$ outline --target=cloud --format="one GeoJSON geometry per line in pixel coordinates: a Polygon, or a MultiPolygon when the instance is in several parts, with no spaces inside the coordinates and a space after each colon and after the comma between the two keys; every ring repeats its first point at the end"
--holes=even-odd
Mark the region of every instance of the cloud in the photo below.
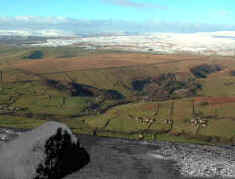
{"type": "Polygon", "coordinates": [[[67,23],[72,20],[70,18],[62,17],[56,16],[58,17],[48,17],[32,16],[23,16],[7,17],[1,17],[0,15],[0,26],[3,23],[14,23],[29,24],[27,23],[36,24],[56,24],[67,23]]]}
{"type": "Polygon", "coordinates": [[[102,2],[107,3],[114,5],[122,6],[125,7],[140,8],[142,9],[147,8],[147,9],[152,8],[163,9],[167,9],[167,7],[165,6],[155,4],[151,3],[143,3],[135,2],[132,0],[101,0],[102,2]]]}
{"type": "Polygon", "coordinates": [[[139,33],[152,32],[176,32],[180,33],[203,32],[226,31],[235,30],[235,25],[223,25],[213,24],[191,23],[179,22],[159,21],[155,21],[137,22],[121,20],[90,20],[78,19],[62,17],[46,17],[28,16],[6,17],[0,17],[0,30],[33,30],[31,31],[48,30],[52,29],[55,30],[60,30],[74,34],[75,33],[86,33],[109,32],[135,32],[139,33]]]}

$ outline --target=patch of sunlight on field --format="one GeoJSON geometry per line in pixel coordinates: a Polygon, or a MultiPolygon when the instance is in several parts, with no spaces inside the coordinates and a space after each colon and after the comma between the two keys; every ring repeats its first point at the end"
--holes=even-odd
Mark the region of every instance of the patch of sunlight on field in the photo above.
{"type": "Polygon", "coordinates": [[[231,96],[235,96],[235,77],[226,77],[220,76],[222,77],[217,77],[200,80],[200,81],[203,86],[202,90],[200,93],[201,95],[206,96],[221,96],[226,97],[231,96]],[[225,85],[228,84],[229,84],[230,82],[230,85],[225,85]]]}
{"type": "Polygon", "coordinates": [[[210,120],[208,126],[208,127],[200,129],[200,133],[201,135],[210,136],[218,136],[227,137],[225,138],[233,137],[235,134],[235,120],[229,119],[223,118],[225,119],[215,120],[210,120]]]}
{"type": "Polygon", "coordinates": [[[137,131],[141,129],[144,129],[145,128],[144,125],[139,124],[133,119],[129,119],[124,117],[118,116],[120,117],[117,117],[113,119],[112,119],[110,123],[106,129],[108,130],[117,131],[130,132],[137,131]]]}
{"type": "Polygon", "coordinates": [[[84,122],[83,118],[76,118],[72,119],[67,119],[61,120],[59,121],[64,123],[70,127],[74,133],[79,134],[90,134],[90,135],[92,134],[92,130],[90,126],[86,123],[84,122]]]}

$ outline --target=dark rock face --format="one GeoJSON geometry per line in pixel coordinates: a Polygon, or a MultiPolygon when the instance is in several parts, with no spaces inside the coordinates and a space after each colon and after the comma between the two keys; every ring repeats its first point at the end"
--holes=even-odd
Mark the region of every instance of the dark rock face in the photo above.
{"type": "Polygon", "coordinates": [[[54,178],[59,179],[80,169],[90,162],[89,155],[84,148],[80,147],[78,140],[66,126],[62,124],[54,122],[49,122],[34,130],[21,135],[21,136],[11,142],[4,144],[0,149],[0,179],[49,179],[54,178]]]}

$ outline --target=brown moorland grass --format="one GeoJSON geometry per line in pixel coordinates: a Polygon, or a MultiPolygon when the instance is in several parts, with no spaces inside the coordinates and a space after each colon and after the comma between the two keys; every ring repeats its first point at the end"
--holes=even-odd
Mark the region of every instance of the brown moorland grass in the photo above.
{"type": "MultiPolygon", "coordinates": [[[[67,71],[82,70],[102,68],[118,67],[127,66],[143,65],[150,64],[179,63],[184,61],[188,61],[190,65],[190,61],[202,61],[207,59],[207,57],[195,56],[189,56],[167,55],[163,55],[141,54],[136,54],[130,53],[125,54],[111,53],[109,54],[96,54],[94,55],[92,54],[85,57],[80,57],[65,59],[46,59],[26,61],[22,61],[16,64],[11,65],[9,69],[21,69],[28,70],[32,71],[36,73],[47,73],[67,71]]],[[[182,63],[184,67],[186,63],[182,63]]]]}
{"type": "MultiPolygon", "coordinates": [[[[203,88],[201,92],[202,97],[199,99],[208,99],[207,96],[213,96],[212,103],[221,102],[225,104],[216,109],[210,110],[209,106],[199,105],[199,111],[206,116],[216,116],[209,120],[209,126],[200,130],[199,134],[214,136],[232,137],[234,134],[234,119],[235,113],[234,109],[235,105],[235,99],[233,91],[235,90],[235,77],[230,76],[227,72],[235,69],[235,60],[231,57],[214,57],[181,55],[159,55],[135,53],[107,53],[105,54],[88,54],[87,56],[70,58],[47,58],[40,60],[20,60],[17,64],[5,65],[10,72],[7,77],[4,73],[4,79],[19,80],[40,80],[41,78],[46,78],[63,81],[70,81],[70,78],[79,83],[88,85],[103,89],[113,89],[118,91],[128,97],[133,95],[131,83],[134,79],[149,77],[155,77],[162,73],[176,73],[180,79],[187,79],[187,75],[193,75],[189,72],[191,67],[202,64],[219,64],[223,66],[223,71],[212,74],[205,79],[196,79],[202,84],[203,88]],[[231,85],[227,86],[228,80],[231,85]]],[[[158,121],[151,126],[151,130],[159,131],[163,129],[167,129],[170,127],[163,121],[169,118],[169,111],[170,101],[162,102],[142,102],[114,107],[103,114],[72,119],[67,121],[72,127],[79,131],[82,121],[91,128],[103,128],[108,121],[112,119],[106,129],[113,131],[136,131],[146,129],[147,125],[139,124],[134,120],[128,118],[128,114],[137,117],[151,117],[156,110],[156,103],[161,104],[159,115],[156,117],[158,121]]],[[[79,114],[92,99],[68,97],[63,93],[50,88],[39,81],[32,83],[27,83],[22,87],[24,83],[10,84],[11,86],[4,88],[6,96],[2,95],[1,98],[5,100],[12,94],[24,92],[25,94],[16,101],[15,105],[29,107],[31,113],[47,113],[65,115],[70,115],[79,114]],[[65,95],[66,103],[62,106],[62,100],[65,95]]],[[[192,102],[193,98],[179,99],[175,101],[175,106],[173,118],[175,124],[172,131],[173,133],[182,132],[193,134],[196,129],[188,122],[192,117],[192,102]]]]}
{"type": "MultiPolygon", "coordinates": [[[[84,73],[89,74],[89,78],[95,79],[95,81],[101,81],[98,79],[105,77],[105,80],[108,80],[110,76],[110,80],[113,80],[111,76],[119,77],[123,80],[124,74],[128,77],[134,78],[140,76],[155,76],[160,73],[166,73],[173,72],[186,73],[181,75],[184,79],[190,71],[190,67],[202,63],[206,60],[208,61],[210,58],[205,56],[175,55],[156,55],[152,54],[130,53],[126,53],[109,52],[111,53],[97,54],[89,54],[86,56],[70,58],[47,58],[36,60],[24,60],[19,61],[14,64],[0,66],[1,71],[6,71],[3,76],[4,76],[4,81],[8,82],[27,80],[40,80],[38,74],[42,74],[48,78],[57,80],[68,81],[67,75],[71,76],[75,78],[79,77],[79,81],[87,84],[88,80],[86,74],[85,81],[83,79],[84,73]],[[98,76],[95,75],[99,72],[98,76]],[[30,72],[34,72],[31,75],[30,72]],[[100,75],[102,71],[103,75],[100,75]]],[[[116,77],[115,81],[118,79],[116,77]]]]}
{"type": "Polygon", "coordinates": [[[193,100],[197,103],[206,102],[211,105],[222,104],[231,103],[235,103],[235,97],[197,97],[193,100]]]}

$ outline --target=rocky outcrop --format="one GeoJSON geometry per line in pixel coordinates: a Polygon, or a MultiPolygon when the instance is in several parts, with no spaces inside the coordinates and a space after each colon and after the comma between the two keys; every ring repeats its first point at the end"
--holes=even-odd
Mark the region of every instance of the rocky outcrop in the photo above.
{"type": "Polygon", "coordinates": [[[59,179],[71,173],[80,169],[86,165],[89,161],[89,155],[84,148],[80,147],[79,142],[68,127],[62,124],[55,122],[49,122],[36,129],[29,132],[24,133],[14,140],[8,143],[3,144],[0,148],[0,179],[49,179],[54,178],[59,179]]]}

